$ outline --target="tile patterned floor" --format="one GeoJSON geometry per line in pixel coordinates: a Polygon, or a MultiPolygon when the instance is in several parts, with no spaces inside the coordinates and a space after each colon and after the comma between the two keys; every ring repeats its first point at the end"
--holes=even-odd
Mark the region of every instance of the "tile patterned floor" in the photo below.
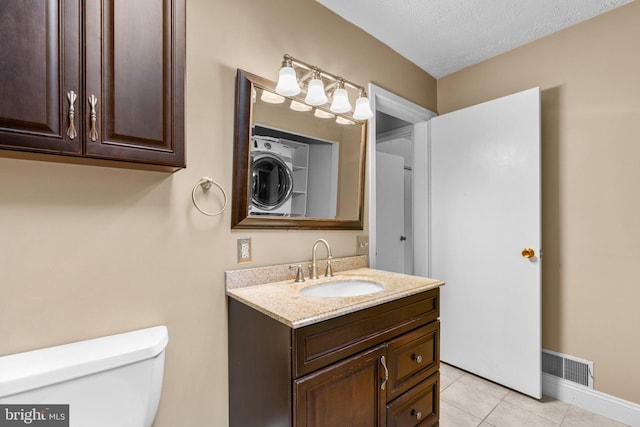
{"type": "Polygon", "coordinates": [[[441,363],[440,427],[625,427],[625,425],[566,403],[545,396],[539,401],[528,397],[448,365],[441,363]]]}

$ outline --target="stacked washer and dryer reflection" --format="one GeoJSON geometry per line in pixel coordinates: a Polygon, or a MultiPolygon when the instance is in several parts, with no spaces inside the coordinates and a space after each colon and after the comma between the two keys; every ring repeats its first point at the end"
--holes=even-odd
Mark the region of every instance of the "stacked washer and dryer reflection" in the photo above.
{"type": "Polygon", "coordinates": [[[293,151],[291,147],[277,138],[265,136],[253,136],[251,146],[251,202],[249,208],[249,215],[290,216],[292,211],[293,171],[293,165],[292,161],[293,151]]]}

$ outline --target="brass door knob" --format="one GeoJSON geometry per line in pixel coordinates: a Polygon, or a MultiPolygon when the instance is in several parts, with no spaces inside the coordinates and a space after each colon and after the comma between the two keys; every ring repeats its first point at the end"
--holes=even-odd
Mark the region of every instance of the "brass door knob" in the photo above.
{"type": "Polygon", "coordinates": [[[524,248],[521,253],[522,257],[527,258],[529,259],[534,257],[535,255],[535,251],[531,248],[524,248]]]}

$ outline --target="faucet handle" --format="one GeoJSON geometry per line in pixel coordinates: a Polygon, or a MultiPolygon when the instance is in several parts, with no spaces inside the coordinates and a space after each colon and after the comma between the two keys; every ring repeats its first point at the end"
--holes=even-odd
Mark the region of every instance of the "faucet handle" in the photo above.
{"type": "Polygon", "coordinates": [[[333,257],[329,257],[326,262],[327,263],[326,266],[325,277],[333,277],[332,266],[332,262],[336,262],[335,263],[339,262],[339,260],[334,260],[333,257]]]}
{"type": "Polygon", "coordinates": [[[295,282],[303,282],[305,281],[301,263],[296,265],[290,265],[289,268],[292,269],[297,268],[295,282]]]}

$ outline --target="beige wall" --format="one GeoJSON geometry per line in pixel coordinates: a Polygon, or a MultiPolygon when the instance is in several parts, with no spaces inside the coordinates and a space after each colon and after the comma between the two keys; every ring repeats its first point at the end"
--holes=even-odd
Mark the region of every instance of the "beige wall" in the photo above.
{"type": "MultiPolygon", "coordinates": [[[[226,304],[223,279],[225,269],[236,269],[236,237],[252,237],[254,266],[308,260],[314,239],[326,237],[336,256],[355,255],[357,232],[323,231],[230,231],[230,211],[214,219],[198,213],[191,204],[191,190],[201,176],[211,176],[230,192],[232,181],[232,153],[235,69],[239,68],[274,79],[284,52],[362,84],[373,82],[432,110],[436,109],[436,82],[430,76],[311,0],[188,0],[186,109],[187,169],[171,174],[0,158],[0,355],[7,354],[160,324],[169,327],[165,382],[156,427],[227,425],[227,367],[226,304]]],[[[209,196],[207,208],[216,209],[215,197],[209,196]]]]}
{"type": "Polygon", "coordinates": [[[640,309],[640,275],[638,267],[640,234],[640,56],[640,2],[633,2],[609,13],[459,72],[438,80],[438,112],[443,113],[536,86],[542,89],[543,279],[543,347],[594,361],[595,389],[640,404],[640,371],[637,366],[640,355],[640,309]]]}

